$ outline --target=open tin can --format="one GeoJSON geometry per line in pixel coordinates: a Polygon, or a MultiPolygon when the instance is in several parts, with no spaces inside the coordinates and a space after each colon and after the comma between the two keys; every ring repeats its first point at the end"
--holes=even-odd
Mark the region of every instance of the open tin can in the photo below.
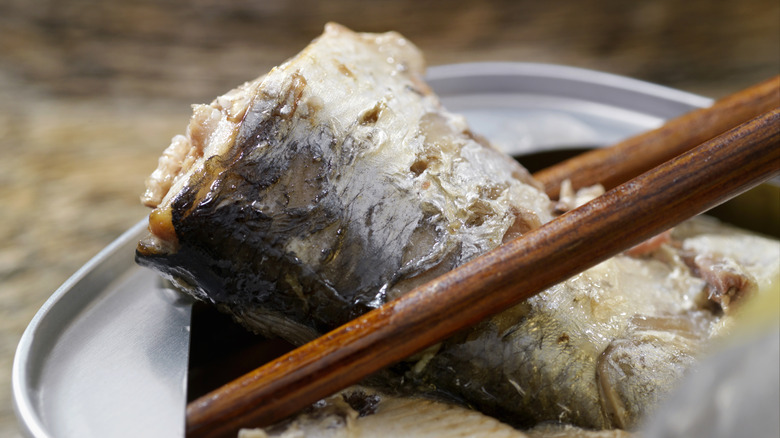
{"type": "MultiPolygon", "coordinates": [[[[211,360],[222,335],[233,329],[216,317],[192,312],[192,302],[167,287],[156,273],[133,263],[136,242],[146,233],[146,219],[142,220],[90,261],[55,291],[32,320],[19,343],[14,362],[12,382],[15,407],[22,430],[31,437],[171,437],[184,435],[186,402],[191,399],[279,354],[286,346],[238,337],[216,360],[211,360]],[[239,355],[244,363],[234,362],[239,355]]],[[[533,170],[553,160],[582,149],[609,145],[627,137],[657,127],[666,120],[712,103],[710,99],[628,78],[582,69],[551,65],[515,63],[479,63],[434,67],[429,70],[428,82],[450,111],[464,115],[473,130],[514,156],[527,156],[521,161],[533,170]]],[[[723,211],[737,213],[732,223],[766,232],[778,224],[778,187],[753,189],[723,211]]]]}

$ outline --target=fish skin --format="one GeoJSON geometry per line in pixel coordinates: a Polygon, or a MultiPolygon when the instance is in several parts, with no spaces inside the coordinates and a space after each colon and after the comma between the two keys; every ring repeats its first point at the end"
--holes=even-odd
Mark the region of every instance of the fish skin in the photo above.
{"type": "MultiPolygon", "coordinates": [[[[419,51],[398,34],[357,34],[332,23],[323,34],[300,54],[260,78],[242,85],[208,105],[196,105],[186,135],[175,137],[148,182],[142,202],[155,209],[150,216],[150,235],[138,244],[137,263],[158,270],[187,293],[217,306],[253,331],[302,344],[551,219],[553,206],[524,169],[471,132],[463,119],[445,111],[422,80],[423,64],[419,51]]],[[[457,335],[382,374],[394,391],[422,393],[471,406],[521,428],[552,420],[591,428],[634,427],[674,384],[722,324],[714,307],[701,298],[708,287],[686,265],[678,247],[665,243],[645,260],[619,255],[457,335]]],[[[751,241],[751,248],[780,255],[777,244],[751,241]]],[[[680,240],[691,238],[700,253],[713,245],[691,233],[680,240]]],[[[741,246],[737,239],[717,244],[723,247],[741,246]]]]}

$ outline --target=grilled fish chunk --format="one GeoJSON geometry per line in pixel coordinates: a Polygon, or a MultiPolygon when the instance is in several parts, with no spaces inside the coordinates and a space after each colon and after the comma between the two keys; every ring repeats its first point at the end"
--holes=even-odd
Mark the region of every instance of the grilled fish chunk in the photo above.
{"type": "MultiPolygon", "coordinates": [[[[324,34],[301,53],[259,79],[240,86],[208,105],[197,105],[186,134],[175,137],[148,181],[143,201],[152,208],[149,236],[138,244],[137,262],[158,270],[193,297],[213,303],[252,330],[301,344],[551,219],[554,206],[522,167],[471,132],[462,118],[445,111],[422,80],[423,60],[417,48],[397,34],[357,34],[337,25],[328,25],[324,34]]],[[[780,248],[775,241],[738,234],[712,237],[709,230],[683,234],[653,250],[650,258],[619,256],[601,264],[459,334],[390,371],[386,376],[404,378],[396,390],[429,394],[471,406],[519,427],[557,420],[590,428],[634,427],[690,366],[707,342],[727,325],[719,307],[777,282],[780,248]],[[716,281],[712,269],[728,265],[746,281],[716,281]],[[720,289],[732,283],[741,285],[739,292],[720,289]]]]}

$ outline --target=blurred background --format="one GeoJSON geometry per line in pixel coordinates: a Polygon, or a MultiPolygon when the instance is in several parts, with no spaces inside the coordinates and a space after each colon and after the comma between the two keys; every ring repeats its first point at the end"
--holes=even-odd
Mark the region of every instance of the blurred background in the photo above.
{"type": "Polygon", "coordinates": [[[185,130],[191,103],[207,102],[236,85],[261,74],[296,53],[320,33],[326,21],[335,21],[359,31],[398,30],[423,50],[430,65],[483,61],[512,61],[563,64],[624,75],[715,98],[722,97],[780,72],[780,3],[776,0],[691,0],[684,2],[669,0],[628,2],[617,0],[504,1],[348,0],[319,1],[117,0],[0,0],[0,259],[0,437],[19,436],[12,408],[9,381],[14,350],[26,325],[48,296],[87,260],[148,212],[137,202],[145,180],[172,136],[185,130]]]}

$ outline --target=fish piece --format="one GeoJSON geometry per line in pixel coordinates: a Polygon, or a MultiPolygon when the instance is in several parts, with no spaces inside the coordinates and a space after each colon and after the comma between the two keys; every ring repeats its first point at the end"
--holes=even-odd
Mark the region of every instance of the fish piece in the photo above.
{"type": "Polygon", "coordinates": [[[158,269],[196,297],[219,305],[252,329],[300,343],[341,324],[494,247],[509,238],[549,220],[549,201],[523,167],[471,133],[463,118],[446,112],[421,78],[424,65],[419,51],[399,34],[358,34],[331,23],[325,33],[297,56],[263,76],[236,89],[207,105],[196,106],[186,136],[176,136],[149,180],[143,202],[155,208],[150,217],[150,237],[138,245],[137,262],[158,269]]]}
{"type": "Polygon", "coordinates": [[[654,404],[657,398],[693,360],[703,341],[707,339],[715,316],[705,311],[698,312],[694,299],[704,286],[701,280],[684,272],[671,276],[675,268],[659,261],[640,260],[619,255],[548,290],[445,341],[436,355],[429,359],[423,368],[408,374],[420,382],[420,386],[433,385],[439,390],[466,400],[483,411],[521,427],[528,427],[543,421],[558,421],[592,428],[631,427],[639,415],[654,404]],[[636,354],[644,361],[661,362],[672,354],[681,365],[673,368],[664,364],[657,370],[624,366],[636,354]],[[675,331],[670,328],[677,319],[688,322],[675,331]]]}
{"type": "MultiPolygon", "coordinates": [[[[418,49],[398,34],[360,34],[330,23],[321,37],[286,63],[205,105],[196,105],[185,135],[175,137],[148,181],[143,201],[152,208],[149,236],[138,244],[136,260],[159,271],[184,291],[227,312],[251,330],[301,344],[553,218],[554,206],[524,168],[470,131],[463,118],[447,112],[423,81],[423,61],[418,49]]],[[[745,247],[745,234],[689,230],[673,239],[660,241],[639,258],[617,256],[465,331],[386,371],[375,383],[399,392],[424,394],[469,406],[521,428],[553,420],[591,428],[634,427],[691,365],[710,339],[726,326],[721,304],[708,298],[708,277],[685,261],[704,253],[711,260],[730,259],[757,284],[771,284],[780,264],[778,242],[756,237],[745,247]],[[749,251],[760,255],[762,263],[740,254],[749,251]]]]}
{"type": "Polygon", "coordinates": [[[331,23],[323,35],[293,59],[207,105],[196,106],[186,136],[176,136],[147,183],[144,203],[155,208],[150,217],[150,237],[138,245],[138,263],[160,270],[193,295],[221,306],[250,328],[300,343],[343,323],[468,260],[549,219],[549,199],[537,188],[524,168],[472,134],[463,118],[446,112],[422,80],[423,66],[420,51],[398,34],[358,34],[331,23]]]}
{"type": "Polygon", "coordinates": [[[418,398],[392,396],[380,393],[368,388],[352,387],[338,394],[324,399],[294,418],[264,429],[245,429],[240,431],[239,438],[257,438],[330,437],[357,438],[361,437],[384,438],[406,437],[425,438],[463,438],[479,436],[488,436],[498,438],[528,438],[525,434],[488,416],[456,405],[418,398]]]}
{"type": "Polygon", "coordinates": [[[408,379],[417,379],[421,388],[430,387],[464,400],[483,411],[523,428],[547,421],[555,421],[598,429],[615,427],[633,429],[656,407],[715,339],[728,332],[733,318],[709,298],[708,278],[689,266],[685,259],[693,253],[714,257],[727,257],[759,285],[752,293],[780,293],[780,242],[698,218],[684,224],[649,257],[616,256],[511,308],[443,342],[438,351],[406,375],[408,379]]]}

